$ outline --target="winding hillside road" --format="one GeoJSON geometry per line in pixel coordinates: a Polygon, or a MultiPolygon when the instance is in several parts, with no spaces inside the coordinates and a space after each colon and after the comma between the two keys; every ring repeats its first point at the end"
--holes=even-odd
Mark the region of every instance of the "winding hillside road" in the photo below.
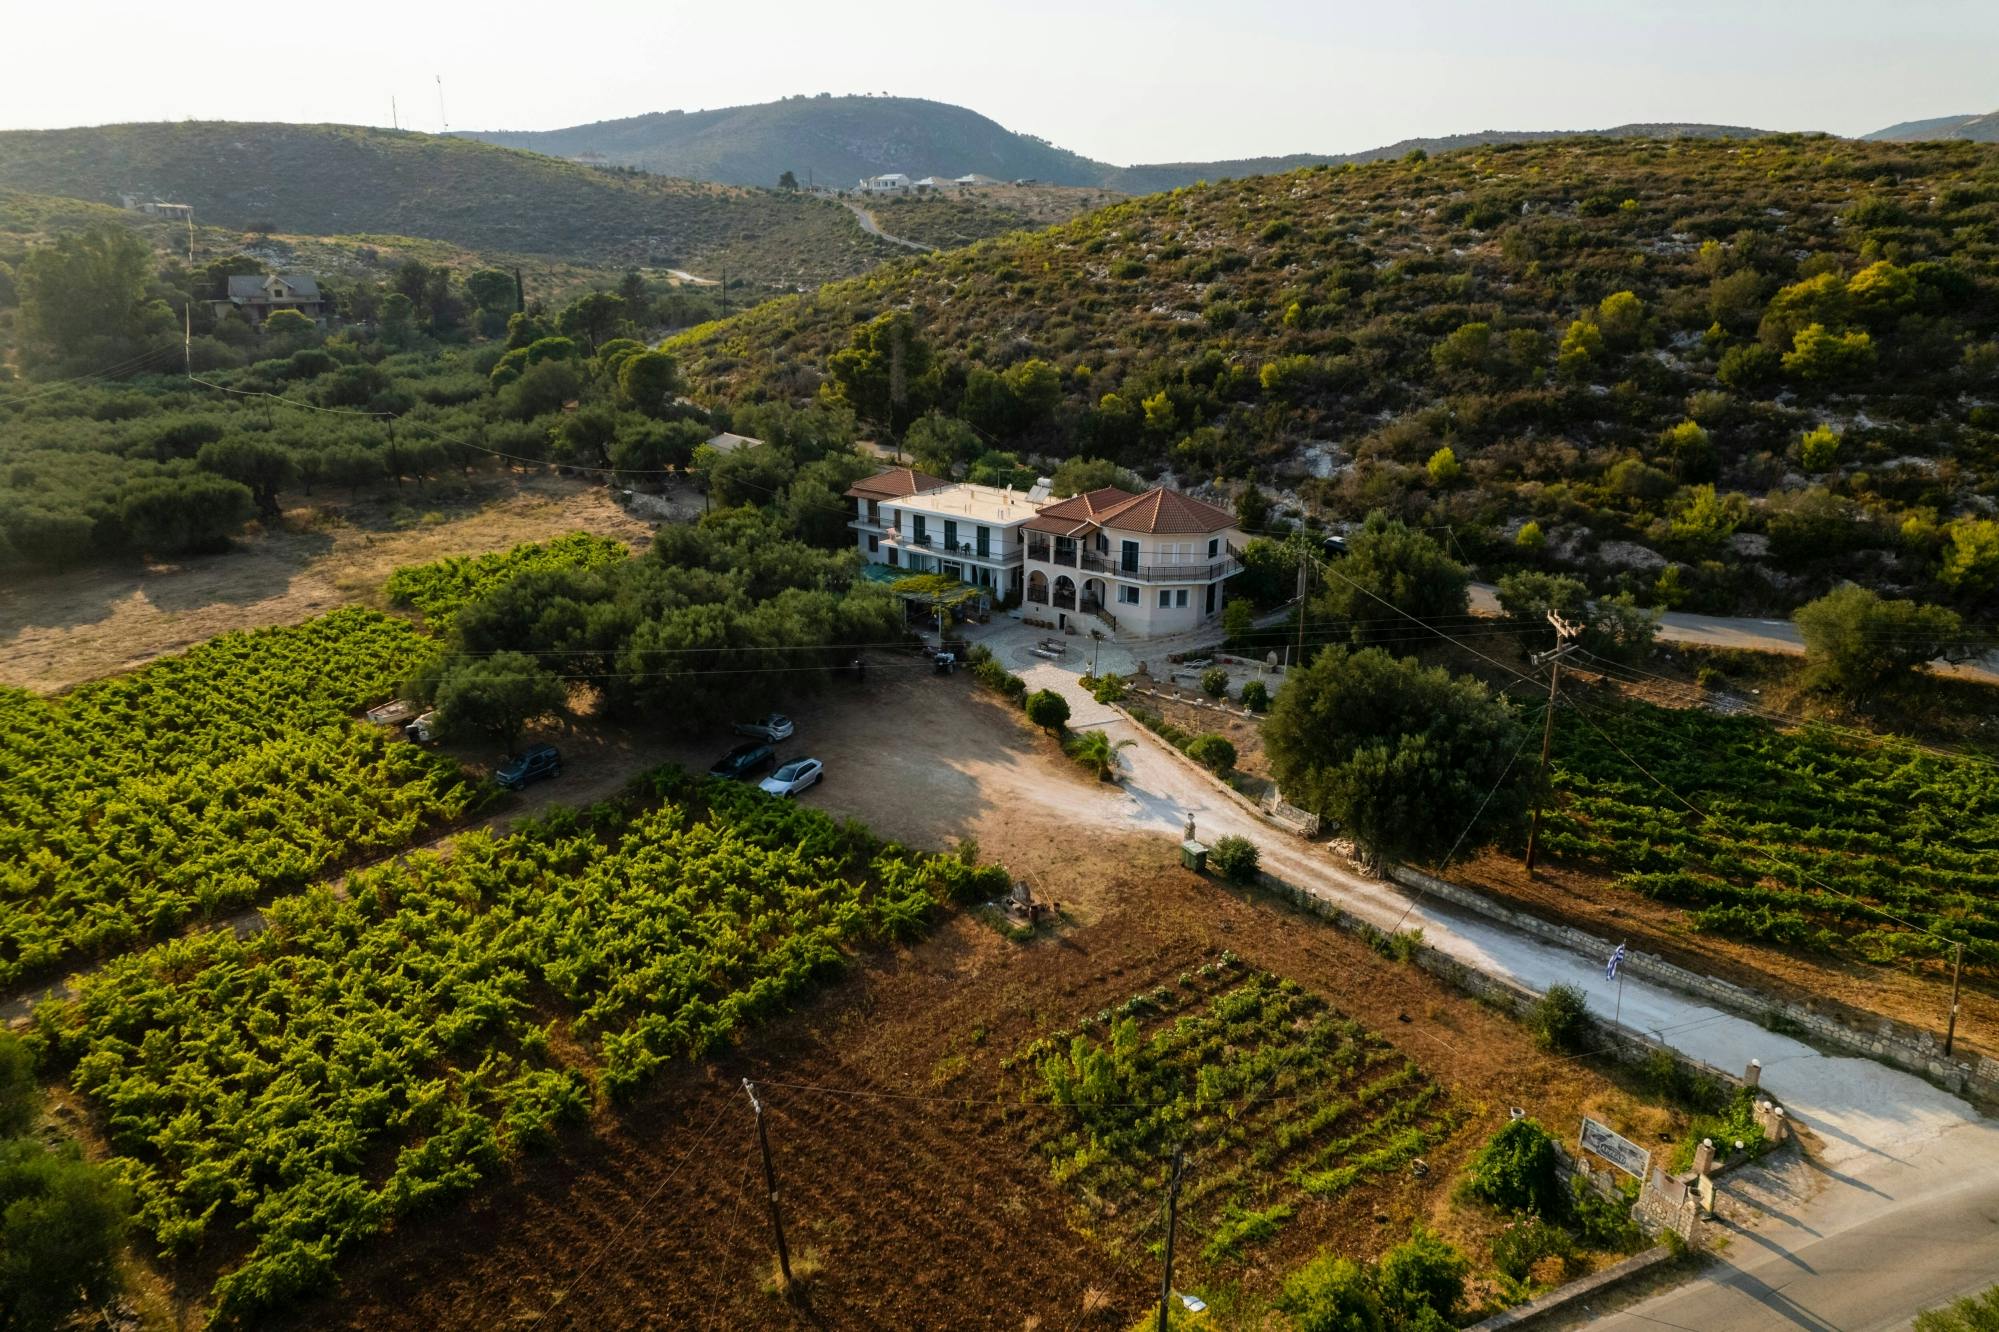
{"type": "Polygon", "coordinates": [[[892,235],[882,230],[870,211],[858,203],[843,199],[842,204],[855,216],[863,232],[894,244],[920,252],[933,252],[936,247],[892,235]]]}

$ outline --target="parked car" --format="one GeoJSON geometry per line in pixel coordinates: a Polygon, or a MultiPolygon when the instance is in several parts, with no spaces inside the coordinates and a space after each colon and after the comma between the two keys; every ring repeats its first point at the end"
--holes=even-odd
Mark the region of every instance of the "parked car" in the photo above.
{"type": "Polygon", "coordinates": [[[558,750],[553,745],[537,744],[510,759],[495,771],[495,780],[504,788],[517,790],[536,780],[560,776],[561,758],[558,750]]]}
{"type": "Polygon", "coordinates": [[[1322,539],[1321,546],[1324,557],[1328,559],[1335,559],[1345,556],[1348,551],[1347,539],[1340,535],[1329,535],[1322,539]]]}
{"type": "Polygon", "coordinates": [[[793,722],[783,714],[771,713],[755,721],[738,723],[733,729],[735,734],[754,738],[772,744],[791,738],[795,730],[793,722]]]}
{"type": "Polygon", "coordinates": [[[733,780],[749,780],[771,768],[774,763],[774,752],[770,745],[752,742],[736,746],[715,763],[709,771],[709,776],[733,780]]]}
{"type": "Polygon", "coordinates": [[[760,783],[760,789],[769,794],[780,796],[795,796],[819,782],[823,777],[823,764],[814,757],[792,760],[779,767],[760,783]]]}
{"type": "Polygon", "coordinates": [[[408,723],[403,728],[406,738],[417,743],[429,743],[437,739],[441,730],[438,719],[439,715],[435,709],[424,713],[408,723]]]}

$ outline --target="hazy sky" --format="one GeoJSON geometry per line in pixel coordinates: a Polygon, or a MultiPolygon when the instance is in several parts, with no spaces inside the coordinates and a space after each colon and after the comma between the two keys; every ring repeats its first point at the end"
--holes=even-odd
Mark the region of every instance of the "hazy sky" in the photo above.
{"type": "Polygon", "coordinates": [[[192,12],[167,3],[8,0],[0,9],[0,128],[188,118],[389,123],[392,94],[406,128],[439,129],[438,74],[452,128],[550,128],[659,110],[730,106],[798,93],[888,92],[958,103],[1073,150],[1117,163],[1357,150],[1407,137],[1482,129],[1597,128],[1630,121],[1691,120],[1858,134],[1901,120],[1999,109],[1999,0],[1374,0],[1366,4],[1223,0],[1122,3],[936,0],[713,0],[702,4],[535,0],[272,3],[192,12]]]}

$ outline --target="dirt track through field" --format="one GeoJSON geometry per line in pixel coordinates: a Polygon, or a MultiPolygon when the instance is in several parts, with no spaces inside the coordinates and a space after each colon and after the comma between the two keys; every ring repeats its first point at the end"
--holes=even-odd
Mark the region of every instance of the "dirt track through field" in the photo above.
{"type": "Polygon", "coordinates": [[[395,567],[455,555],[479,554],[582,529],[643,545],[652,527],[620,510],[603,487],[550,474],[483,477],[471,482],[413,487],[291,511],[281,528],[245,537],[232,551],[165,564],[100,563],[61,574],[0,583],[0,683],[48,693],[125,670],[230,631],[295,623],[348,604],[381,605],[381,586],[395,567]]]}

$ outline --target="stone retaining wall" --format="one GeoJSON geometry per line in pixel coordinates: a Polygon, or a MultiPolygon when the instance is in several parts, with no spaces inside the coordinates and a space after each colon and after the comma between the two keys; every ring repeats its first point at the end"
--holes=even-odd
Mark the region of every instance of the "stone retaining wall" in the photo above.
{"type": "MultiPolygon", "coordinates": [[[[1525,1017],[1542,997],[1539,993],[1508,978],[1478,970],[1425,943],[1405,944],[1415,965],[1464,992],[1517,1017],[1525,1017]]],[[[1712,1078],[1726,1090],[1743,1085],[1740,1075],[1708,1065],[1631,1028],[1592,1017],[1593,1033],[1601,1048],[1627,1063],[1637,1064],[1664,1054],[1688,1073],[1712,1078]]],[[[1263,887],[1297,906],[1325,918],[1344,930],[1373,940],[1385,937],[1382,930],[1308,891],[1264,874],[1263,887]]]]}
{"type": "Polygon", "coordinates": [[[1672,1252],[1662,1245],[1643,1252],[1555,1290],[1537,1299],[1490,1317],[1472,1326],[1465,1332],[1499,1332],[1503,1329],[1523,1328],[1544,1317],[1567,1308],[1580,1300],[1603,1293],[1607,1289],[1657,1268],[1671,1260],[1672,1252]]]}
{"type": "MultiPolygon", "coordinates": [[[[1685,993],[1780,1032],[1845,1053],[1875,1059],[1913,1073],[1984,1106],[1999,1105],[1999,1060],[1983,1056],[1971,1061],[1944,1057],[1937,1034],[1826,999],[1805,1004],[1787,1001],[1630,950],[1621,966],[1633,975],[1685,993]]],[[[1509,908],[1474,890],[1398,864],[1387,871],[1391,880],[1471,913],[1590,956],[1608,956],[1613,944],[1583,930],[1546,921],[1529,913],[1509,908]]]]}

